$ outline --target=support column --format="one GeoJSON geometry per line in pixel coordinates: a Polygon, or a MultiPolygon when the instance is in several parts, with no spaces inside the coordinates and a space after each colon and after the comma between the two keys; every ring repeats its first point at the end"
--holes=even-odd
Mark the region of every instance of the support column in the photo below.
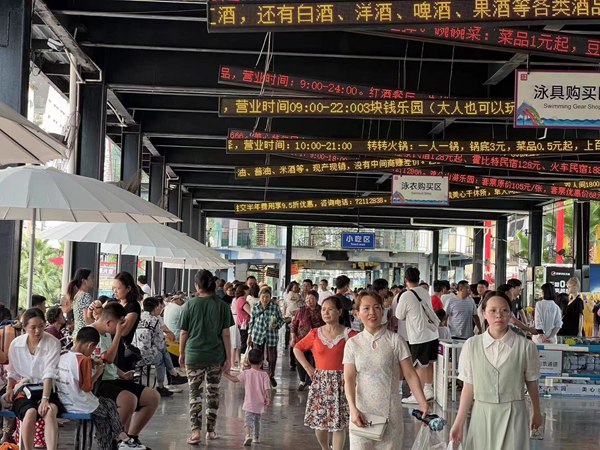
{"type": "Polygon", "coordinates": [[[439,276],[439,251],[440,237],[440,233],[439,229],[435,229],[432,233],[432,237],[431,270],[431,284],[437,280],[439,276]]]}
{"type": "MultiPolygon", "coordinates": [[[[150,202],[156,205],[161,205],[165,186],[165,165],[164,158],[155,158],[153,157],[151,161],[149,179],[149,198],[150,202]]],[[[148,280],[153,279],[155,290],[155,294],[162,293],[160,290],[162,275],[160,268],[160,263],[155,263],[153,268],[151,263],[147,263],[147,268],[148,280]]]]}
{"type": "MultiPolygon", "coordinates": [[[[181,203],[182,205],[181,185],[178,181],[174,189],[170,189],[168,195],[168,211],[176,216],[181,217],[181,203]]],[[[165,288],[167,292],[171,292],[179,290],[180,286],[180,269],[164,269],[165,276],[165,288]]],[[[168,225],[180,231],[181,231],[181,227],[180,222],[176,223],[171,223],[168,225]]]]}
{"type": "MultiPolygon", "coordinates": [[[[27,117],[28,88],[29,80],[29,56],[30,52],[32,0],[0,0],[0,100],[17,112],[27,117]]],[[[18,307],[22,221],[0,221],[0,292],[2,292],[2,301],[15,317],[18,307]]],[[[28,304],[26,299],[21,299],[23,303],[28,304]]]]}
{"type": "Polygon", "coordinates": [[[207,245],[206,233],[207,229],[207,219],[206,214],[202,209],[200,205],[199,214],[199,234],[198,239],[200,243],[207,245]]]}
{"type": "MultiPolygon", "coordinates": [[[[79,109],[81,117],[78,142],[76,174],[100,180],[103,179],[105,153],[107,89],[103,82],[95,83],[91,82],[80,85],[80,105],[79,109]]],[[[91,243],[81,243],[73,242],[72,276],[77,269],[82,267],[90,269],[94,278],[98,280],[99,266],[99,244],[91,243]]]]}
{"type": "Polygon", "coordinates": [[[192,227],[193,205],[193,200],[192,196],[186,196],[188,195],[182,197],[181,215],[182,223],[182,227],[181,231],[189,236],[193,237],[192,232],[192,227]]]}
{"type": "Polygon", "coordinates": [[[197,207],[193,206],[192,211],[192,215],[191,220],[192,218],[191,231],[191,237],[199,241],[200,214],[201,210],[197,207]]]}
{"type": "Polygon", "coordinates": [[[287,225],[286,230],[286,240],[285,263],[285,276],[284,285],[283,289],[286,289],[289,284],[291,280],[292,253],[293,249],[293,225],[287,225]]]}
{"type": "Polygon", "coordinates": [[[543,229],[543,212],[542,208],[536,208],[529,212],[529,232],[528,236],[529,240],[529,246],[528,250],[529,256],[529,266],[540,266],[542,263],[542,251],[543,229]]]}
{"type": "Polygon", "coordinates": [[[574,256],[574,261],[576,270],[582,270],[583,266],[589,265],[589,255],[590,243],[589,239],[590,221],[590,202],[575,202],[573,215],[574,219],[573,223],[574,243],[573,248],[575,253],[574,256]]]}
{"type": "MultiPolygon", "coordinates": [[[[142,138],[139,124],[122,130],[122,138],[121,180],[128,184],[137,181],[141,165],[142,151],[142,138]]],[[[134,278],[137,278],[137,257],[129,255],[121,255],[121,270],[126,271],[132,274],[134,278]]],[[[134,194],[139,195],[141,189],[138,188],[134,194]]]]}
{"type": "Polygon", "coordinates": [[[495,267],[495,288],[506,282],[507,247],[507,216],[496,219],[496,244],[495,267]]]}
{"type": "Polygon", "coordinates": [[[475,230],[473,250],[473,271],[471,283],[476,283],[483,279],[484,248],[484,236],[485,232],[483,228],[476,228],[475,230]]]}

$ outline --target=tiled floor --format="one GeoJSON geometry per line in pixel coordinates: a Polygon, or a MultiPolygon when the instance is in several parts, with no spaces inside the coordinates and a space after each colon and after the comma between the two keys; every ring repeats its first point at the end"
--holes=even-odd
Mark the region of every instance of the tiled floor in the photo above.
{"type": "MultiPolygon", "coordinates": [[[[185,450],[197,448],[230,449],[242,449],[243,413],[241,409],[243,394],[242,386],[223,380],[217,430],[221,439],[197,447],[189,446],[185,443],[189,433],[187,409],[187,387],[184,385],[184,392],[162,400],[159,409],[141,437],[142,441],[154,450],[185,450]]],[[[532,450],[600,450],[600,400],[554,397],[550,399],[542,399],[542,409],[547,416],[545,441],[532,441],[532,450]]],[[[285,369],[281,369],[280,362],[277,377],[279,384],[275,391],[274,401],[263,417],[261,443],[252,445],[256,449],[275,449],[286,450],[319,449],[312,431],[303,426],[303,417],[307,392],[297,392],[297,373],[287,370],[287,361],[284,361],[285,369]]],[[[396,448],[410,450],[419,427],[409,416],[407,411],[405,418],[405,430],[404,441],[396,448]]],[[[60,450],[72,448],[66,443],[71,441],[70,427],[61,429],[64,440],[60,450]]],[[[457,406],[443,416],[451,423],[457,406]]],[[[442,432],[442,439],[447,439],[448,429],[442,432]]]]}

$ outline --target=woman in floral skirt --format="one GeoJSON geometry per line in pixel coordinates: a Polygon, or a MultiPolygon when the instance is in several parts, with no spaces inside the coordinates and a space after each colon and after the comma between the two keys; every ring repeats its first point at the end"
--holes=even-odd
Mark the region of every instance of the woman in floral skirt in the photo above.
{"type": "Polygon", "coordinates": [[[329,450],[329,433],[333,433],[333,450],[343,450],[349,421],[349,410],[344,391],[342,360],[346,343],[348,339],[357,333],[340,324],[339,320],[343,312],[340,298],[334,296],[324,300],[320,310],[325,325],[313,329],[293,347],[295,356],[312,380],[307,401],[304,424],[315,430],[316,436],[322,450],[329,450]],[[314,368],[303,354],[311,350],[315,361],[314,368]]]}

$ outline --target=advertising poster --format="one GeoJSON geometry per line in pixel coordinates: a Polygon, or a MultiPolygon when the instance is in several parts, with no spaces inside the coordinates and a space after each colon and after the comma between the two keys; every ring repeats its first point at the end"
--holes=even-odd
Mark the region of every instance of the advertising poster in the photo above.
{"type": "Polygon", "coordinates": [[[600,128],[600,72],[592,71],[551,71],[537,70],[533,71],[516,70],[514,127],[535,128],[600,128]]]}
{"type": "Polygon", "coordinates": [[[568,293],[567,282],[570,278],[574,276],[574,271],[572,267],[552,266],[546,266],[546,282],[554,284],[556,294],[564,293],[568,293]]]}

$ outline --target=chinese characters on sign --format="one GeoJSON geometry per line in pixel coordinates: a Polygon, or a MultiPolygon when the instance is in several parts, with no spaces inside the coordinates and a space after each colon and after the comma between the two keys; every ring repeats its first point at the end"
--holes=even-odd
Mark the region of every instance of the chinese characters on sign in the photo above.
{"type": "Polygon", "coordinates": [[[238,2],[224,3],[209,3],[208,14],[208,31],[236,32],[259,31],[293,31],[309,29],[331,29],[364,27],[371,28],[387,28],[399,24],[492,22],[505,23],[524,21],[539,20],[545,23],[549,21],[580,21],[600,18],[600,5],[597,0],[579,0],[575,1],[561,0],[392,0],[388,1],[347,1],[299,3],[238,2]]]}
{"type": "Polygon", "coordinates": [[[512,117],[514,112],[514,102],[506,100],[453,100],[449,99],[437,100],[394,100],[294,98],[220,98],[219,113],[220,117],[382,117],[475,117],[512,117]]]}
{"type": "Polygon", "coordinates": [[[355,232],[343,232],[341,238],[341,249],[375,249],[375,233],[355,232]]]}
{"type": "Polygon", "coordinates": [[[219,83],[249,86],[271,87],[280,90],[284,90],[322,94],[326,96],[377,99],[395,99],[436,98],[436,96],[395,89],[369,86],[363,86],[349,83],[328,81],[310,78],[270,72],[265,73],[264,71],[227,66],[221,66],[218,79],[219,83]]]}
{"type": "Polygon", "coordinates": [[[308,200],[280,201],[268,201],[256,203],[236,203],[234,207],[236,213],[271,212],[318,209],[349,208],[365,206],[384,206],[390,204],[390,195],[386,196],[380,196],[352,198],[306,199],[308,200]]]}
{"type": "Polygon", "coordinates": [[[572,267],[550,266],[546,266],[546,282],[553,284],[555,289],[556,294],[563,293],[568,293],[567,282],[570,278],[574,276],[574,271],[572,267]]]}
{"type": "Polygon", "coordinates": [[[392,182],[392,205],[447,205],[449,200],[448,187],[448,178],[444,177],[421,177],[394,175],[392,182]]]}
{"type": "Polygon", "coordinates": [[[562,375],[562,351],[550,350],[539,350],[540,364],[540,371],[542,375],[554,375],[558,376],[562,375]]]}
{"type": "MultiPolygon", "coordinates": [[[[423,25],[390,30],[394,33],[420,40],[429,40],[433,42],[463,45],[512,51],[516,49],[525,50],[531,53],[559,55],[565,58],[588,60],[600,60],[600,39],[559,33],[523,29],[503,28],[486,25],[473,25],[469,26],[453,25],[423,25]]],[[[377,35],[390,34],[386,32],[381,32],[377,35]]]]}
{"type": "Polygon", "coordinates": [[[516,70],[516,103],[518,107],[515,111],[514,121],[515,127],[570,128],[600,128],[600,72],[569,72],[516,70]]]}
{"type": "Polygon", "coordinates": [[[498,141],[484,140],[462,141],[417,141],[395,140],[377,140],[361,141],[334,139],[295,139],[289,138],[257,139],[238,139],[228,139],[226,148],[228,153],[288,153],[293,152],[354,154],[385,153],[440,154],[467,153],[478,154],[506,154],[510,155],[521,154],[546,154],[600,152],[600,139],[592,140],[559,140],[551,141],[541,140],[498,141]]]}

